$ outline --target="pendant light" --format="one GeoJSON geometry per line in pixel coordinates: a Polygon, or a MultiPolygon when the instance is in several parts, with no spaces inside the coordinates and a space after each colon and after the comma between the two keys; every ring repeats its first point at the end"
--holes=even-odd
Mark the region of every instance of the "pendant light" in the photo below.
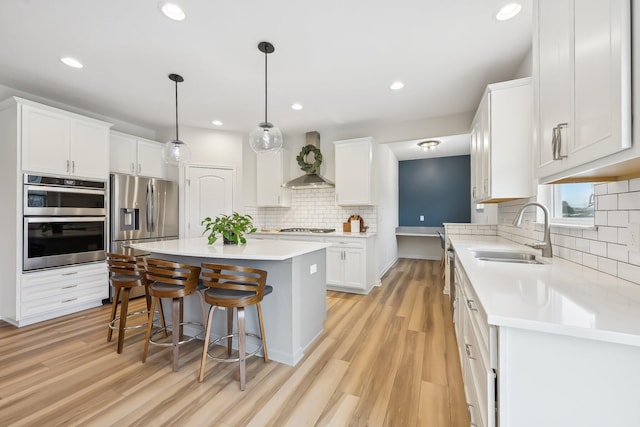
{"type": "Polygon", "coordinates": [[[268,151],[279,150],[283,144],[283,139],[281,131],[267,120],[267,58],[268,54],[273,53],[275,49],[271,43],[263,41],[259,43],[258,48],[265,56],[265,117],[264,122],[259,123],[257,127],[249,134],[249,142],[251,147],[256,153],[268,151]]]}
{"type": "Polygon", "coordinates": [[[177,74],[169,74],[169,79],[175,82],[175,98],[176,124],[175,122],[176,134],[175,139],[166,143],[163,149],[162,155],[165,162],[170,164],[179,165],[190,161],[191,155],[191,151],[185,142],[179,140],[178,125],[178,83],[184,81],[183,77],[177,74]]]}

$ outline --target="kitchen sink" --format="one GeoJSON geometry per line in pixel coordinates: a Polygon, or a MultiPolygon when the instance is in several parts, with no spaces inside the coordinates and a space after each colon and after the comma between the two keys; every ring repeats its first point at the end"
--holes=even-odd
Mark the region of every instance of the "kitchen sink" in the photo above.
{"type": "Polygon", "coordinates": [[[536,259],[536,255],[526,252],[505,251],[483,250],[477,250],[472,252],[476,259],[484,261],[501,262],[525,264],[543,264],[536,259]]]}

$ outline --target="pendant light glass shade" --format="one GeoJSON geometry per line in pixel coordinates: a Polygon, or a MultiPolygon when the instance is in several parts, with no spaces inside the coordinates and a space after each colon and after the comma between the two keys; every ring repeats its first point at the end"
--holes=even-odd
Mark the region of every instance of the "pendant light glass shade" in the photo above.
{"type": "Polygon", "coordinates": [[[265,122],[259,124],[256,128],[254,128],[250,134],[249,140],[251,148],[256,152],[270,151],[280,149],[283,145],[283,139],[281,131],[270,123],[263,123],[265,122]]]}
{"type": "Polygon", "coordinates": [[[185,143],[179,139],[178,126],[178,93],[177,86],[179,82],[183,82],[184,80],[180,75],[174,74],[170,74],[169,79],[175,82],[175,100],[176,122],[175,124],[176,128],[176,135],[175,139],[166,143],[163,149],[162,154],[164,161],[169,164],[178,165],[191,161],[191,151],[186,143],[185,143]]]}
{"type": "Polygon", "coordinates": [[[261,152],[278,150],[282,148],[283,144],[283,139],[281,131],[276,127],[272,123],[268,122],[267,115],[268,96],[267,89],[267,55],[274,52],[275,48],[271,43],[262,41],[258,46],[258,49],[265,54],[265,118],[263,122],[259,123],[257,127],[249,134],[249,141],[250,147],[257,153],[261,152]]]}

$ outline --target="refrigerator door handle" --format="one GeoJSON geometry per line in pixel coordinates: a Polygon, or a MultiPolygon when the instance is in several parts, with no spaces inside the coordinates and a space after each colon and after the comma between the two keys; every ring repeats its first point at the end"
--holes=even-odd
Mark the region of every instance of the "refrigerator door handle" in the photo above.
{"type": "Polygon", "coordinates": [[[152,219],[153,211],[153,198],[151,182],[147,183],[145,206],[146,210],[146,227],[148,232],[153,232],[153,223],[152,219]]]}

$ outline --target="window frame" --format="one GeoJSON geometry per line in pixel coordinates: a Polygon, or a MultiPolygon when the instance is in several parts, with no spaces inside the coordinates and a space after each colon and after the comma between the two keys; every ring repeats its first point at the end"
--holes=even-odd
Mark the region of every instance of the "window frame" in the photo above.
{"type": "MultiPolygon", "coordinates": [[[[585,218],[569,218],[557,216],[557,204],[561,202],[561,195],[557,190],[561,184],[538,185],[538,202],[545,204],[548,208],[550,213],[549,224],[557,226],[580,227],[591,228],[595,227],[595,204],[594,207],[594,216],[585,218]]],[[[542,213],[540,210],[537,215],[537,222],[543,222],[544,218],[542,213]]],[[[595,186],[594,182],[590,184],[595,186]]]]}

